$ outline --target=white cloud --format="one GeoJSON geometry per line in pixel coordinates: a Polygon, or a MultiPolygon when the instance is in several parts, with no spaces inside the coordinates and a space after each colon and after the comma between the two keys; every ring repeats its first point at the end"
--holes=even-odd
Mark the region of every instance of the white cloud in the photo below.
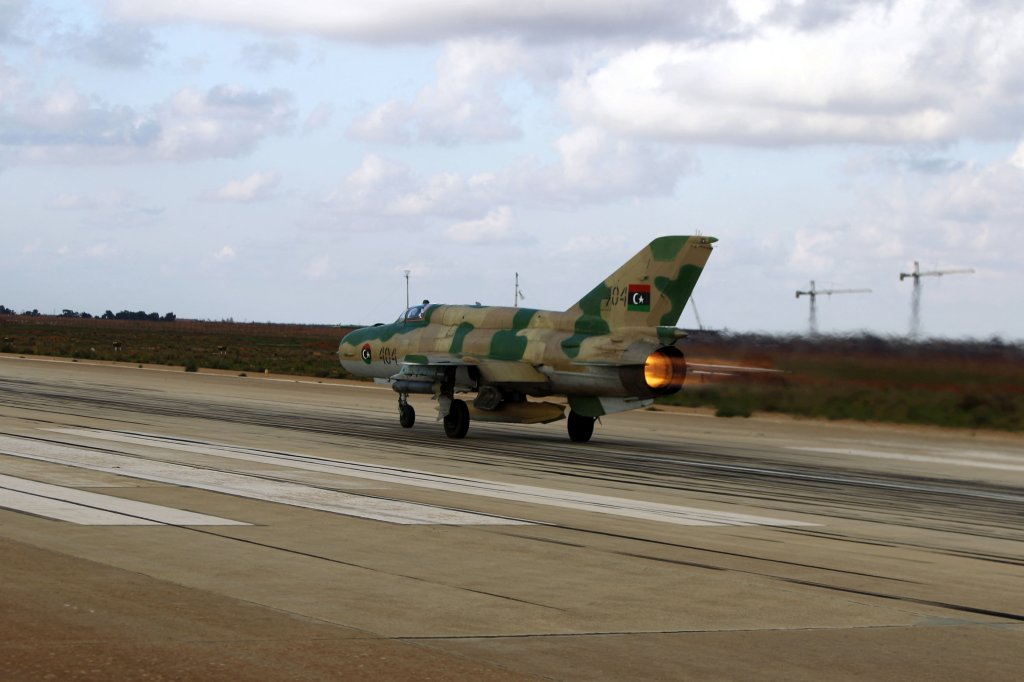
{"type": "Polygon", "coordinates": [[[243,179],[231,181],[214,192],[207,194],[207,198],[219,201],[238,202],[250,202],[267,199],[271,196],[274,189],[279,184],[279,176],[272,172],[255,172],[243,179]]]}
{"type": "Polygon", "coordinates": [[[501,86],[523,61],[520,48],[513,41],[468,40],[448,43],[437,67],[437,80],[418,93],[413,101],[395,100],[384,103],[351,124],[350,133],[355,137],[367,140],[400,143],[415,141],[450,145],[470,141],[480,142],[512,139],[522,134],[513,120],[513,113],[502,97],[501,86]]]}
{"type": "Polygon", "coordinates": [[[909,176],[897,181],[888,180],[882,185],[864,193],[841,223],[816,223],[798,230],[791,239],[786,265],[790,272],[811,279],[835,278],[844,286],[872,286],[892,289],[897,273],[908,271],[911,261],[918,260],[929,269],[974,267],[979,270],[1019,279],[1019,254],[1024,252],[1024,235],[1019,228],[1024,220],[1024,172],[1007,161],[999,161],[989,164],[970,164],[944,176],[909,176]]]}
{"type": "Polygon", "coordinates": [[[446,231],[446,235],[450,240],[461,243],[474,244],[492,244],[510,241],[517,238],[516,225],[512,210],[509,206],[501,206],[489,212],[483,219],[460,222],[450,226],[446,231]]]}
{"type": "Polygon", "coordinates": [[[822,273],[832,269],[835,263],[835,259],[838,255],[834,248],[837,238],[843,230],[824,230],[820,228],[798,230],[795,236],[791,254],[789,258],[789,265],[795,272],[808,273],[822,273]]]}
{"type": "Polygon", "coordinates": [[[776,4],[775,0],[732,0],[731,4],[739,20],[744,23],[756,23],[761,20],[773,10],[776,4]]]}
{"type": "Polygon", "coordinates": [[[395,196],[410,186],[409,169],[403,164],[387,160],[375,154],[369,154],[364,156],[359,166],[345,178],[338,188],[329,194],[326,200],[328,204],[344,212],[359,213],[366,211],[387,212],[386,206],[394,201],[395,196]]]}
{"type": "Polygon", "coordinates": [[[262,92],[231,85],[218,85],[204,92],[189,88],[181,90],[167,103],[160,108],[159,121],[160,133],[155,145],[161,157],[187,159],[220,156],[237,156],[249,151],[266,136],[285,133],[291,127],[295,114],[289,92],[277,89],[262,92]]]}
{"type": "Polygon", "coordinates": [[[650,144],[631,142],[613,137],[595,127],[566,134],[555,142],[556,162],[544,165],[530,159],[521,159],[494,173],[463,174],[442,172],[420,177],[404,164],[370,154],[327,198],[327,204],[336,210],[346,213],[404,218],[434,217],[473,220],[498,206],[527,206],[568,208],[590,203],[610,203],[626,197],[671,195],[680,177],[692,170],[693,163],[687,154],[650,144]]]}
{"type": "Polygon", "coordinates": [[[474,194],[470,188],[471,181],[458,174],[452,173],[442,173],[431,176],[414,188],[396,197],[387,209],[391,214],[416,216],[432,214],[448,215],[464,213],[486,196],[486,191],[474,194]]]}
{"type": "Polygon", "coordinates": [[[660,196],[671,195],[680,177],[693,170],[693,161],[686,153],[676,149],[667,149],[662,146],[620,138],[596,127],[586,127],[560,137],[554,142],[559,158],[558,164],[542,173],[542,182],[552,195],[577,200],[600,201],[627,196],[660,196]]]}
{"type": "Polygon", "coordinates": [[[927,188],[916,203],[930,225],[941,230],[943,244],[957,249],[991,251],[988,257],[1004,259],[1010,262],[1019,262],[1019,254],[1024,252],[1024,237],[1019,228],[1024,219],[1024,173],[1010,162],[997,162],[989,165],[972,164],[927,188]],[[986,237],[978,241],[983,230],[986,237]]]}
{"type": "Polygon", "coordinates": [[[216,261],[223,262],[230,262],[235,260],[236,256],[236,251],[231,245],[224,245],[216,252],[215,252],[213,256],[216,261]]]}
{"type": "Polygon", "coordinates": [[[326,202],[332,209],[349,214],[382,217],[399,220],[420,219],[426,217],[469,217],[480,214],[492,205],[495,196],[493,178],[444,172],[422,177],[418,176],[405,164],[370,154],[364,157],[359,167],[347,176],[341,184],[328,195],[326,202]]]}
{"type": "Polygon", "coordinates": [[[864,3],[841,20],[809,30],[798,24],[763,23],[713,44],[654,42],[609,56],[589,69],[580,69],[562,88],[562,101],[577,120],[628,135],[680,141],[773,145],[839,142],[895,143],[952,140],[964,135],[987,138],[1019,133],[1019,122],[1024,116],[1024,94],[1019,75],[1024,69],[1024,8],[1006,3],[965,7],[960,0],[894,0],[890,3],[864,3]]]}
{"type": "Polygon", "coordinates": [[[1024,170],[1024,140],[1018,146],[1011,157],[1009,163],[1019,169],[1024,170]]]}
{"type": "Polygon", "coordinates": [[[181,89],[168,100],[155,106],[147,113],[122,105],[110,105],[95,97],[84,94],[66,80],[47,92],[36,96],[17,74],[0,72],[0,127],[5,133],[0,139],[0,150],[13,151],[22,162],[112,163],[163,160],[185,160],[237,156],[250,152],[264,138],[285,133],[291,128],[295,114],[290,93],[283,90],[256,91],[232,85],[221,85],[202,91],[191,88],[181,89]]]}

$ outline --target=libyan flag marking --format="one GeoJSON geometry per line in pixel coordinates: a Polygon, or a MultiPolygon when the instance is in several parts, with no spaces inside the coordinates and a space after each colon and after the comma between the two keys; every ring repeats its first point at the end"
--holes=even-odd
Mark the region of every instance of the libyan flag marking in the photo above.
{"type": "Polygon", "coordinates": [[[634,311],[649,312],[651,304],[651,289],[649,284],[630,284],[628,287],[627,310],[634,311]]]}

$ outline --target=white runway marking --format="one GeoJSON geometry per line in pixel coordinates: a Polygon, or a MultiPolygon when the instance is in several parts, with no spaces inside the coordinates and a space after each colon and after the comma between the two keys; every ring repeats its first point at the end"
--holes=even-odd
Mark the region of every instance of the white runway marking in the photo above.
{"type": "MultiPolygon", "coordinates": [[[[525,525],[529,522],[421,504],[359,496],[288,482],[269,481],[255,476],[216,471],[180,464],[156,462],[136,457],[93,451],[83,448],[0,435],[0,453],[136,478],[224,493],[237,496],[399,524],[500,525],[525,525]]],[[[94,432],[83,431],[90,436],[94,432]]]]}
{"type": "MultiPolygon", "coordinates": [[[[979,461],[975,459],[967,459],[927,455],[915,455],[900,453],[883,452],[849,448],[834,448],[791,446],[790,449],[805,451],[903,461],[944,464],[958,466],[1018,472],[1024,471],[1024,464],[1009,464],[993,461],[979,461]]],[[[967,454],[981,458],[1015,461],[1024,461],[1021,457],[1015,457],[994,453],[972,452],[967,454]]]]}
{"type": "Polygon", "coordinates": [[[140,502],[8,476],[0,474],[0,506],[37,515],[82,525],[183,525],[194,526],[217,525],[251,525],[246,523],[153,504],[140,502]]]}
{"type": "Polygon", "coordinates": [[[381,466],[357,462],[313,457],[294,453],[277,453],[215,443],[197,443],[159,436],[81,429],[49,429],[53,431],[87,437],[235,459],[397,484],[555,507],[691,526],[815,526],[819,524],[769,517],[712,510],[517,484],[448,476],[422,471],[381,466]]]}

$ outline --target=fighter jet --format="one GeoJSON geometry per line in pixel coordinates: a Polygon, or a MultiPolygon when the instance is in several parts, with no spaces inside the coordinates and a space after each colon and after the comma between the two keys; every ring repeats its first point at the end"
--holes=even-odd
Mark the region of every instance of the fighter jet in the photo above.
{"type": "Polygon", "coordinates": [[[400,426],[411,429],[417,415],[408,400],[410,394],[432,394],[448,438],[465,438],[471,420],[514,423],[546,423],[566,418],[564,404],[527,399],[561,395],[568,399],[568,437],[575,442],[589,442],[598,416],[649,406],[655,397],[679,392],[687,372],[683,353],[676,345],[687,333],[675,327],[717,239],[706,236],[666,236],[655,239],[568,309],[562,312],[513,307],[424,304],[409,307],[395,322],[353,330],[342,339],[338,351],[341,364],[349,373],[389,383],[398,396],[400,426]],[[475,394],[469,404],[457,395],[475,394]]]}

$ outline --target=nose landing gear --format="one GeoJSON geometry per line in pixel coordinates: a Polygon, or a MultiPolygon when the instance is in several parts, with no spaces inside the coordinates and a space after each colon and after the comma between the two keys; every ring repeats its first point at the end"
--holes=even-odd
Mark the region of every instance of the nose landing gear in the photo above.
{"type": "Polygon", "coordinates": [[[400,425],[404,428],[411,428],[415,422],[415,410],[407,401],[407,394],[399,394],[399,399],[400,425]]]}

